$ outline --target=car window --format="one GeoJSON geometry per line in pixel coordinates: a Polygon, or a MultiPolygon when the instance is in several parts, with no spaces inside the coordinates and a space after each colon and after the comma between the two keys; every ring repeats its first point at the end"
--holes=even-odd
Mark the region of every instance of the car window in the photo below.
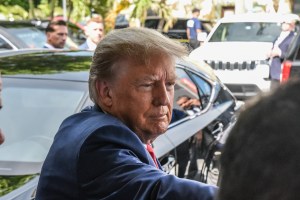
{"type": "MultiPolygon", "coordinates": [[[[191,79],[187,73],[182,69],[178,68],[176,69],[177,79],[175,89],[173,107],[176,111],[172,113],[174,118],[174,113],[177,115],[182,115],[181,117],[175,116],[175,118],[179,120],[184,115],[189,116],[193,116],[200,112],[202,108],[201,103],[199,99],[197,87],[196,86],[191,79]],[[187,100],[193,100],[193,101],[192,105],[186,105],[187,100]]],[[[172,120],[173,123],[177,120],[172,120]]]]}
{"type": "Polygon", "coordinates": [[[160,19],[146,19],[145,22],[144,28],[145,27],[153,29],[158,29],[159,27],[160,19]]]}
{"type": "Polygon", "coordinates": [[[238,23],[222,23],[218,26],[216,30],[210,39],[209,42],[220,42],[233,41],[237,41],[252,42],[250,41],[259,42],[273,42],[281,32],[280,24],[273,22],[275,23],[253,22],[240,22],[238,23]]]}
{"type": "Polygon", "coordinates": [[[194,80],[197,85],[199,92],[202,105],[203,109],[207,107],[211,97],[212,92],[212,88],[211,84],[207,81],[205,80],[201,77],[193,73],[190,73],[194,80]]]}
{"type": "Polygon", "coordinates": [[[11,50],[14,48],[10,45],[0,36],[0,51],[3,50],[11,50]]]}
{"type": "Polygon", "coordinates": [[[3,80],[7,84],[5,88],[2,92],[2,97],[5,105],[1,111],[0,116],[1,128],[6,134],[6,140],[4,144],[0,146],[0,161],[12,161],[35,162],[43,162],[53,141],[54,136],[63,120],[68,116],[72,114],[79,109],[78,107],[85,95],[85,90],[81,89],[75,89],[73,85],[71,85],[64,81],[55,83],[51,83],[45,80],[35,81],[29,84],[30,80],[26,81],[22,80],[9,81],[7,78],[3,80]]]}
{"type": "Polygon", "coordinates": [[[46,36],[45,33],[44,33],[37,28],[35,27],[24,27],[18,26],[20,27],[12,28],[7,28],[8,31],[13,35],[14,35],[20,39],[25,43],[31,48],[42,48],[46,40],[46,36]]]}

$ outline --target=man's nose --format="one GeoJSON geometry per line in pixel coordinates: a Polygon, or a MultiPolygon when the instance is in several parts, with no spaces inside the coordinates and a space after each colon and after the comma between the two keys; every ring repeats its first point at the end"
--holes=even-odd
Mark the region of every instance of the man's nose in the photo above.
{"type": "Polygon", "coordinates": [[[160,84],[159,86],[155,87],[154,94],[153,93],[154,104],[157,105],[168,105],[170,102],[171,96],[171,92],[169,91],[168,90],[165,84],[160,84]]]}

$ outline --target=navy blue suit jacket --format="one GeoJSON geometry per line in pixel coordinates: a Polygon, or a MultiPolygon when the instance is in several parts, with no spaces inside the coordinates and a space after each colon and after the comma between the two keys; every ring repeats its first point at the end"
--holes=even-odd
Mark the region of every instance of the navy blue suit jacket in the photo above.
{"type": "Polygon", "coordinates": [[[288,49],[291,41],[294,35],[294,32],[290,32],[290,33],[278,46],[282,53],[280,57],[278,56],[272,58],[270,69],[270,75],[271,79],[276,80],[280,80],[281,70],[281,65],[283,60],[286,55],[288,49]]]}
{"type": "Polygon", "coordinates": [[[42,168],[41,175],[39,181],[36,200],[70,200],[98,199],[115,200],[135,200],[154,199],[173,200],[178,199],[201,200],[212,200],[217,188],[198,182],[185,179],[181,179],[175,176],[167,174],[161,170],[156,168],[154,162],[137,135],[133,132],[120,121],[111,115],[103,113],[98,107],[94,106],[79,113],[75,114],[64,120],[58,131],[42,168]]]}

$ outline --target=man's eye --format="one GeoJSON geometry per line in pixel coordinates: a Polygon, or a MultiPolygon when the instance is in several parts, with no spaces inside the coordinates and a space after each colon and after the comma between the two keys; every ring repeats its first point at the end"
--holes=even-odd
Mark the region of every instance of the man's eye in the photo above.
{"type": "Polygon", "coordinates": [[[142,84],[142,87],[147,87],[145,88],[150,87],[153,85],[151,84],[142,84]]]}
{"type": "Polygon", "coordinates": [[[169,89],[173,89],[173,88],[175,84],[175,82],[167,82],[166,84],[166,88],[169,89]]]}

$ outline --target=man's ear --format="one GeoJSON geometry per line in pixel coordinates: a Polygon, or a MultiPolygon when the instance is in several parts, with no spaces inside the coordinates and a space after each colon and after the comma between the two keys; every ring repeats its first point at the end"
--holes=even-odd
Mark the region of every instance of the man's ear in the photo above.
{"type": "Polygon", "coordinates": [[[111,107],[112,105],[111,89],[110,84],[106,81],[99,81],[99,79],[96,83],[96,87],[99,98],[100,103],[107,107],[111,107]]]}

